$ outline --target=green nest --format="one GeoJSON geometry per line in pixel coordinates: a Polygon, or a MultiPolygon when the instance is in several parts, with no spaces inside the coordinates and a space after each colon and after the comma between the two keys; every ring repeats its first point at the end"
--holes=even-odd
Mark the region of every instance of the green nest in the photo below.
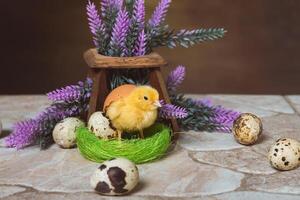
{"type": "Polygon", "coordinates": [[[118,157],[124,157],[132,161],[137,164],[149,162],[157,159],[163,156],[167,150],[170,144],[171,140],[171,133],[169,128],[162,124],[156,124],[151,127],[145,130],[144,131],[145,139],[125,139],[120,141],[115,139],[109,140],[100,139],[97,137],[85,127],[82,127],[77,130],[77,145],[80,152],[82,156],[89,160],[100,163],[106,160],[118,157]]]}

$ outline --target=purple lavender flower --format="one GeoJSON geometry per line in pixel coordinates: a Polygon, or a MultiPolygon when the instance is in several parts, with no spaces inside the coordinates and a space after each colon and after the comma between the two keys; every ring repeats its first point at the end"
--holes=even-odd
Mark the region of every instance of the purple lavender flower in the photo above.
{"type": "Polygon", "coordinates": [[[104,18],[106,15],[107,10],[110,8],[111,4],[111,0],[102,0],[101,3],[101,13],[104,18]]]}
{"type": "Polygon", "coordinates": [[[138,40],[136,42],[134,55],[137,56],[141,56],[146,54],[146,36],[144,30],[143,30],[139,33],[138,40]]]}
{"type": "Polygon", "coordinates": [[[209,122],[213,124],[215,124],[216,128],[217,131],[228,132],[230,132],[234,121],[240,114],[241,113],[228,109],[227,109],[221,106],[214,106],[212,103],[211,99],[197,99],[192,101],[197,105],[201,107],[206,107],[212,109],[213,115],[213,116],[209,118],[209,122]]]}
{"type": "Polygon", "coordinates": [[[177,67],[172,71],[170,73],[167,79],[167,88],[172,91],[175,91],[178,86],[182,83],[185,77],[185,67],[181,65],[180,65],[177,67]]]}
{"type": "Polygon", "coordinates": [[[133,20],[135,20],[138,24],[139,22],[140,27],[138,28],[143,29],[144,29],[145,12],[145,9],[144,0],[136,0],[134,5],[133,14],[133,20]]]}
{"type": "Polygon", "coordinates": [[[98,31],[104,31],[103,25],[101,21],[100,17],[98,13],[98,11],[94,3],[90,1],[88,1],[88,3],[86,7],[88,17],[89,25],[90,30],[93,35],[93,40],[96,47],[100,46],[99,45],[97,41],[97,35],[98,31]]]}
{"type": "Polygon", "coordinates": [[[96,7],[94,3],[90,1],[88,1],[88,3],[86,7],[88,17],[89,25],[91,31],[93,35],[96,35],[97,31],[101,26],[101,20],[96,7]]]}
{"type": "Polygon", "coordinates": [[[22,122],[19,122],[14,125],[12,133],[4,139],[7,147],[13,147],[19,149],[34,144],[39,140],[43,141],[43,140],[51,138],[52,131],[57,123],[63,119],[67,117],[77,116],[79,115],[88,109],[88,104],[91,91],[92,83],[92,79],[88,79],[84,82],[79,82],[78,85],[81,91],[80,96],[76,99],[71,95],[59,95],[59,92],[52,96],[55,101],[59,101],[48,107],[36,117],[22,122]]]}
{"type": "Polygon", "coordinates": [[[66,115],[65,116],[64,111],[59,109],[54,106],[51,106],[47,108],[34,119],[30,119],[22,122],[17,123],[14,125],[13,132],[6,138],[5,139],[5,143],[7,147],[11,147],[15,148],[20,149],[33,144],[37,142],[38,137],[39,137],[44,133],[46,132],[51,134],[52,131],[56,123],[63,119],[66,115]]]}
{"type": "Polygon", "coordinates": [[[161,0],[159,4],[156,8],[153,14],[148,23],[149,23],[150,27],[156,27],[160,25],[164,22],[166,15],[168,7],[170,6],[171,0],[161,0]]]}
{"type": "Polygon", "coordinates": [[[70,102],[75,101],[81,97],[81,92],[82,94],[81,87],[78,85],[71,85],[64,88],[58,89],[57,89],[54,91],[47,93],[48,99],[54,101],[63,101],[70,102]]]}
{"type": "Polygon", "coordinates": [[[87,95],[91,94],[90,93],[86,93],[84,89],[87,88],[91,87],[92,81],[90,78],[88,78],[85,83],[80,81],[77,85],[73,85],[67,86],[63,88],[57,89],[51,92],[47,93],[48,99],[54,101],[72,102],[77,101],[81,98],[82,98],[82,94],[84,93],[87,95]],[[87,86],[84,85],[87,84],[87,86]]]}
{"type": "Polygon", "coordinates": [[[159,113],[160,117],[166,119],[175,118],[179,119],[184,118],[188,116],[188,113],[186,109],[181,107],[170,104],[166,104],[164,101],[160,101],[160,102],[162,105],[162,106],[159,111],[159,113]]]}
{"type": "Polygon", "coordinates": [[[63,106],[60,104],[54,104],[46,109],[35,118],[15,124],[13,131],[5,140],[6,146],[15,148],[20,149],[33,144],[36,143],[39,137],[47,136],[52,133],[52,131],[57,123],[67,117],[78,116],[82,111],[81,107],[76,106],[76,107],[72,106],[68,107],[69,106],[63,106]]]}
{"type": "Polygon", "coordinates": [[[39,130],[38,124],[36,121],[36,120],[31,119],[29,120],[28,120],[16,123],[13,128],[13,132],[7,137],[5,139],[5,143],[7,147],[11,147],[19,149],[34,143],[37,136],[37,134],[36,134],[39,130]]]}
{"type": "Polygon", "coordinates": [[[101,6],[102,16],[105,16],[107,11],[113,8],[117,8],[118,10],[122,10],[121,9],[123,5],[123,0],[102,0],[101,2],[101,6]]]}
{"type": "Polygon", "coordinates": [[[229,131],[232,126],[234,121],[240,114],[241,113],[228,109],[226,109],[221,106],[217,106],[215,107],[214,108],[214,115],[213,119],[212,119],[214,123],[220,124],[221,126],[229,128],[229,131]]]}
{"type": "Polygon", "coordinates": [[[219,105],[218,106],[214,106],[211,99],[207,98],[203,99],[197,99],[193,100],[194,103],[199,106],[204,107],[212,108],[214,112],[214,117],[211,119],[214,123],[221,124],[221,125],[231,127],[234,120],[242,113],[228,109],[225,108],[219,105]]]}
{"type": "Polygon", "coordinates": [[[195,104],[198,104],[196,105],[201,106],[212,107],[213,103],[212,105],[212,100],[208,98],[203,98],[205,99],[197,99],[193,100],[195,104]]]}
{"type": "Polygon", "coordinates": [[[38,137],[39,137],[46,132],[51,134],[52,131],[56,123],[58,122],[64,118],[70,116],[65,113],[63,107],[58,105],[53,105],[48,107],[35,118],[20,122],[16,123],[13,128],[13,132],[6,138],[5,137],[5,142],[7,147],[13,147],[19,149],[20,149],[33,144],[37,142],[38,137]]]}
{"type": "Polygon", "coordinates": [[[122,0],[114,0],[114,3],[113,4],[120,10],[122,8],[124,1],[122,0]]]}
{"type": "Polygon", "coordinates": [[[113,29],[111,38],[110,45],[112,51],[121,51],[121,53],[124,53],[125,47],[125,41],[129,27],[129,21],[128,12],[125,10],[120,10],[116,19],[116,22],[113,29]]]}

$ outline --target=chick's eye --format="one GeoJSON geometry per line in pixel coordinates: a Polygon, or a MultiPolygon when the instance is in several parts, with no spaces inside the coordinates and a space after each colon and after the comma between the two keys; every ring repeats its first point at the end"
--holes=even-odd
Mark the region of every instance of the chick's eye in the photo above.
{"type": "Polygon", "coordinates": [[[146,96],[144,96],[144,100],[148,100],[148,97],[146,96]]]}

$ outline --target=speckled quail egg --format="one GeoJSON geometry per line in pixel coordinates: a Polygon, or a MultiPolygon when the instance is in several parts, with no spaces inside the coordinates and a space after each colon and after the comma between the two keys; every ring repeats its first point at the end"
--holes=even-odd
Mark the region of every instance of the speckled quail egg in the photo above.
{"type": "Polygon", "coordinates": [[[110,127],[110,123],[108,119],[108,118],[105,117],[102,112],[96,112],[92,114],[88,122],[88,129],[92,132],[98,137],[106,139],[110,139],[115,137],[115,131],[110,127]]]}
{"type": "Polygon", "coordinates": [[[138,169],[134,163],[124,158],[118,158],[103,162],[96,171],[95,171],[90,180],[91,185],[95,190],[97,192],[104,195],[112,195],[116,196],[119,195],[123,195],[130,192],[135,188],[139,181],[139,176],[138,169]]]}
{"type": "Polygon", "coordinates": [[[56,124],[56,125],[53,131],[53,138],[56,144],[63,148],[72,148],[76,146],[76,131],[78,127],[84,126],[84,122],[83,122],[77,118],[71,117],[70,118],[66,118],[60,122],[56,124]]]}
{"type": "Polygon", "coordinates": [[[255,143],[258,139],[262,132],[262,123],[260,119],[256,116],[250,113],[244,113],[239,116],[234,122],[232,131],[235,138],[240,144],[246,145],[250,145],[255,143]]]}
{"type": "Polygon", "coordinates": [[[268,155],[269,160],[271,165],[275,168],[281,170],[290,170],[295,168],[299,166],[300,164],[300,143],[297,141],[293,139],[287,138],[282,138],[277,140],[275,144],[270,148],[268,155]]]}

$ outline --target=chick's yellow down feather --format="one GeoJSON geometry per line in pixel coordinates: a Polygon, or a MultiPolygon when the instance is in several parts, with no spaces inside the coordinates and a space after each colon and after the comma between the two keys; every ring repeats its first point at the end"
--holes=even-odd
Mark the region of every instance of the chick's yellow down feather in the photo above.
{"type": "Polygon", "coordinates": [[[106,115],[111,121],[112,125],[116,128],[119,133],[119,138],[121,137],[120,135],[123,131],[130,132],[139,131],[142,138],[143,136],[143,129],[149,127],[154,123],[157,118],[157,110],[160,106],[159,99],[159,95],[157,91],[153,88],[149,86],[138,86],[127,96],[113,102],[106,108],[106,115]]]}

